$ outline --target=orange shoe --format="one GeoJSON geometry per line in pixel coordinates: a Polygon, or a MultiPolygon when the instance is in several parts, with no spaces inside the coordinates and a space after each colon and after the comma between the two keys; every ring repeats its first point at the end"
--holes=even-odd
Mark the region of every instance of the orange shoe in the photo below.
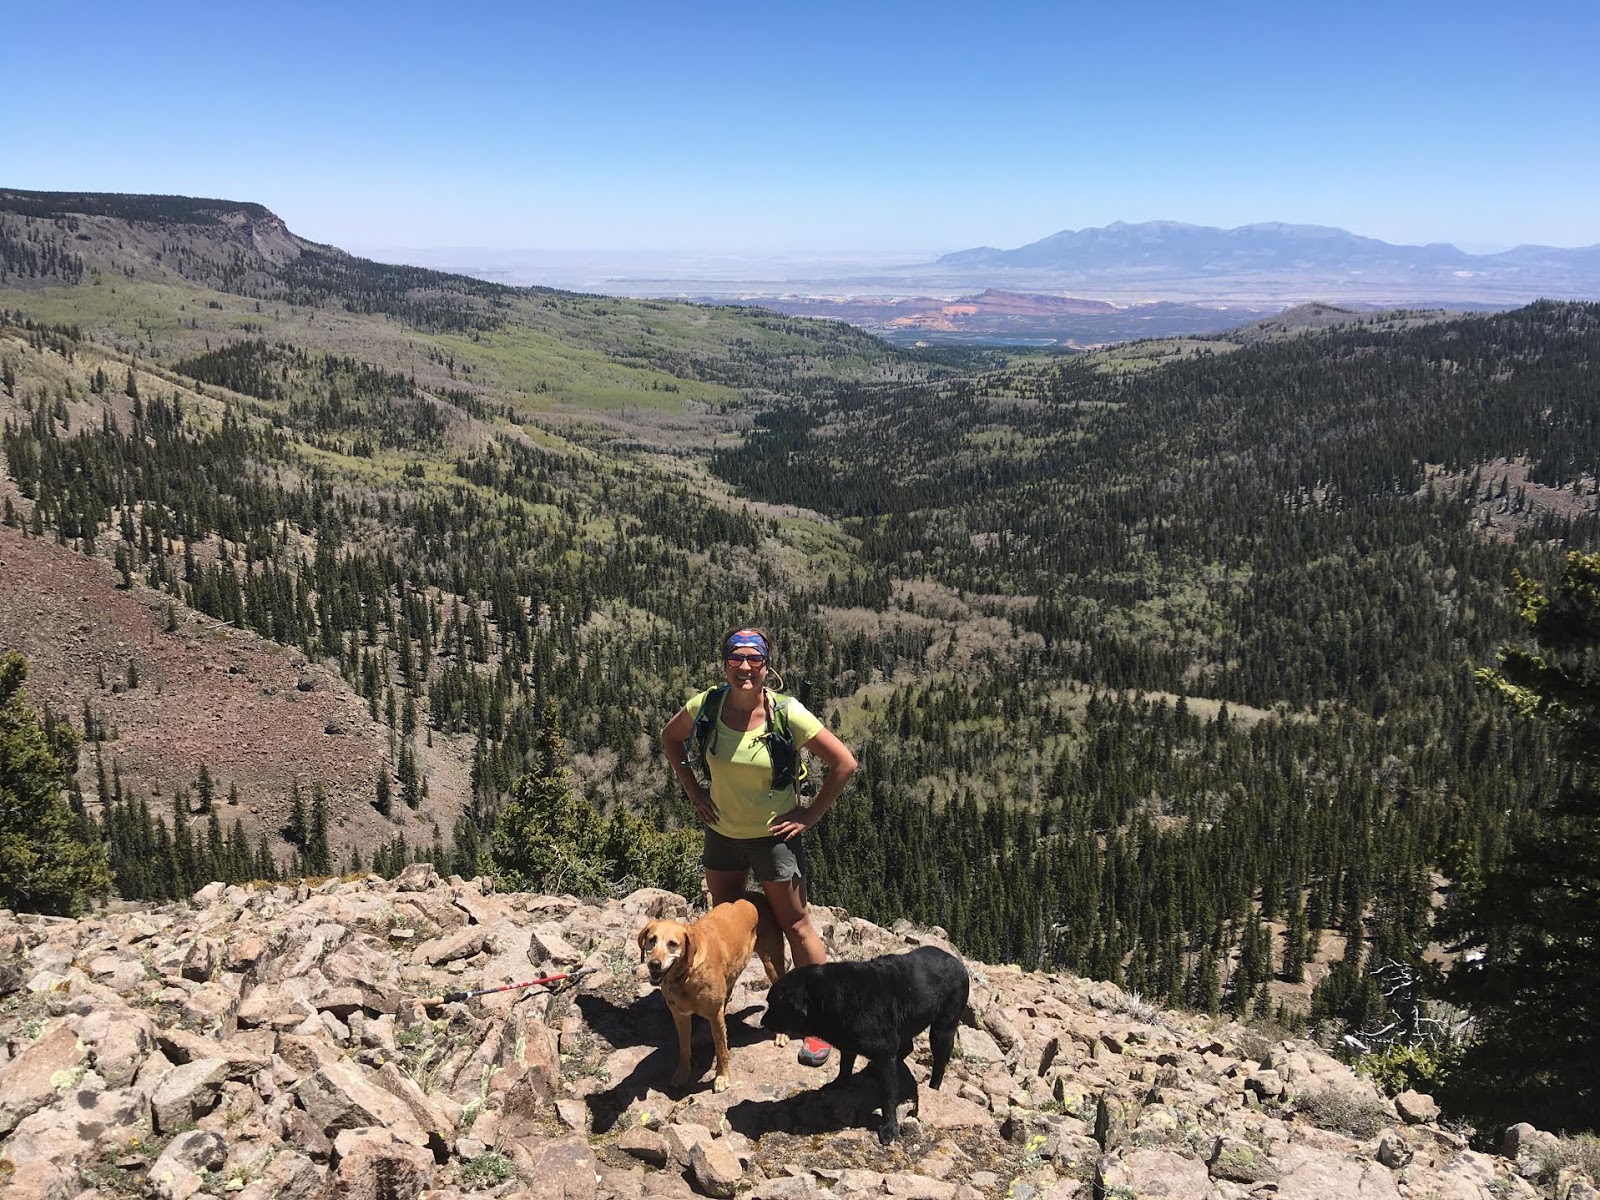
{"type": "Polygon", "coordinates": [[[831,1054],[832,1046],[822,1039],[815,1037],[805,1037],[802,1041],[797,1060],[804,1065],[818,1067],[826,1063],[831,1054]]]}

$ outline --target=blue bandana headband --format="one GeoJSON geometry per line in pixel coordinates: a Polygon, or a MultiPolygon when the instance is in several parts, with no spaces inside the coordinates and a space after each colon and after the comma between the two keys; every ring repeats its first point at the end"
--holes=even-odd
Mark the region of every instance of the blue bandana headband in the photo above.
{"type": "Polygon", "coordinates": [[[765,659],[771,659],[770,650],[766,638],[757,631],[746,629],[737,631],[728,637],[723,648],[723,659],[731,658],[736,650],[746,649],[756,651],[765,659]]]}

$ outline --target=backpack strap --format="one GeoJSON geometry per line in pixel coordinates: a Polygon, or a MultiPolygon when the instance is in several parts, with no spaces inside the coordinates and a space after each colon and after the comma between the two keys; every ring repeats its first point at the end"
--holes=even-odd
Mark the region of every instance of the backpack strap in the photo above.
{"type": "Polygon", "coordinates": [[[686,743],[686,763],[705,786],[710,787],[710,776],[707,758],[714,750],[720,711],[730,688],[726,683],[712,689],[707,693],[693,724],[689,738],[686,743]]]}
{"type": "Polygon", "coordinates": [[[794,741],[788,719],[788,708],[793,698],[783,694],[768,693],[769,717],[766,737],[772,766],[772,787],[774,791],[794,790],[800,795],[808,778],[808,770],[803,757],[794,741]]]}

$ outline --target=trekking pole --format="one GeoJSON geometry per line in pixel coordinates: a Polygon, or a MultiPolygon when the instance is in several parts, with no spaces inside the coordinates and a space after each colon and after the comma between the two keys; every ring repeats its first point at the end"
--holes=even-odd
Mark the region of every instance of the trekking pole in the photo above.
{"type": "Polygon", "coordinates": [[[533,986],[577,979],[594,971],[593,967],[581,967],[569,972],[557,973],[522,982],[471,991],[454,992],[420,1000],[423,1006],[429,1008],[436,1007],[449,1003],[459,1002],[479,996],[521,989],[533,986]]]}

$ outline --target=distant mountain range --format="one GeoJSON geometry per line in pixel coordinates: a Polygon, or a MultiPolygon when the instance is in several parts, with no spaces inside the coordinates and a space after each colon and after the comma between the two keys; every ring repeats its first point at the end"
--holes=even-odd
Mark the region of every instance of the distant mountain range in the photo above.
{"type": "Polygon", "coordinates": [[[1252,295],[1262,297],[1326,292],[1376,302],[1450,301],[1517,302],[1541,296],[1600,298],[1600,245],[1571,249],[1526,244],[1498,254],[1470,254],[1451,244],[1397,245],[1332,227],[1271,222],[1225,229],[1166,220],[1062,231],[1012,250],[978,247],[940,256],[925,272],[996,281],[1020,272],[1037,282],[1108,287],[1145,286],[1152,290],[1204,291],[1213,297],[1252,295]]]}

